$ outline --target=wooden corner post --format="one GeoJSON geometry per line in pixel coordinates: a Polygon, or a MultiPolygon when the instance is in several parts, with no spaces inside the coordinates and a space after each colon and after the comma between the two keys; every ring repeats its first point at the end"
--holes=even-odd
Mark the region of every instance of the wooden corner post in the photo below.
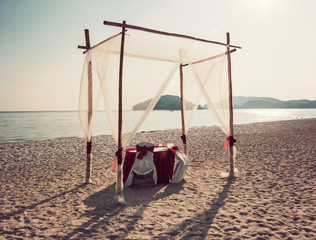
{"type": "Polygon", "coordinates": [[[179,67],[180,77],[180,90],[181,108],[181,112],[182,130],[182,134],[181,138],[183,142],[183,150],[185,155],[187,155],[186,137],[185,119],[184,112],[184,101],[183,84],[183,64],[181,63],[179,67]]]}
{"type": "MultiPolygon", "coordinates": [[[[119,87],[118,92],[119,90],[118,114],[118,151],[121,152],[122,152],[122,116],[123,88],[123,65],[124,55],[125,35],[125,27],[126,23],[127,22],[123,21],[122,31],[121,42],[120,57],[119,76],[119,87]]],[[[118,165],[121,165],[122,163],[122,154],[118,154],[121,156],[118,156],[118,165]]]]}
{"type": "Polygon", "coordinates": [[[234,139],[233,136],[233,106],[232,87],[231,65],[230,46],[230,34],[228,33],[226,33],[227,43],[227,49],[228,69],[228,79],[229,99],[229,156],[230,162],[229,177],[233,177],[235,176],[234,173],[235,166],[233,154],[234,139]]]}
{"type": "MultiPolygon", "coordinates": [[[[92,122],[93,99],[93,91],[92,69],[92,65],[91,61],[89,61],[88,66],[88,126],[91,126],[92,122]]],[[[91,174],[92,170],[92,134],[89,142],[87,142],[87,150],[91,149],[90,151],[87,151],[87,155],[86,172],[86,183],[92,183],[91,174]]],[[[91,48],[90,43],[89,30],[87,29],[85,29],[85,34],[87,50],[91,48]]]]}
{"type": "MultiPolygon", "coordinates": [[[[92,64],[90,60],[88,63],[88,114],[88,126],[90,127],[92,123],[93,102],[93,95],[92,68],[92,64]]],[[[92,167],[92,135],[91,138],[87,143],[87,153],[86,170],[85,183],[92,183],[91,177],[92,167]]],[[[83,49],[89,50],[91,48],[90,43],[89,30],[85,28],[84,33],[85,31],[85,36],[86,46],[78,46],[78,48],[83,49]]]]}
{"type": "Polygon", "coordinates": [[[123,60],[124,56],[125,34],[125,27],[126,23],[127,22],[123,21],[122,30],[121,43],[120,56],[119,77],[119,83],[118,92],[119,96],[118,103],[118,149],[116,153],[117,160],[118,164],[117,169],[116,193],[117,199],[119,202],[122,197],[123,187],[123,182],[122,161],[123,156],[122,135],[122,130],[123,118],[122,114],[123,96],[123,60]]]}

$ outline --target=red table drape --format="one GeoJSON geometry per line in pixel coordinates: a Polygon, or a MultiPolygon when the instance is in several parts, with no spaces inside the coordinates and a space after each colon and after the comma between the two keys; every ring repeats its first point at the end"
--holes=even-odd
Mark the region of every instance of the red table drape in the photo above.
{"type": "MultiPolygon", "coordinates": [[[[156,168],[157,174],[157,183],[168,183],[171,181],[174,171],[174,167],[175,157],[174,153],[165,147],[164,148],[156,146],[154,150],[154,163],[156,168]]],[[[127,179],[131,169],[134,163],[136,154],[136,148],[131,148],[133,149],[127,149],[126,151],[125,158],[123,166],[123,182],[125,183],[127,179]]]]}

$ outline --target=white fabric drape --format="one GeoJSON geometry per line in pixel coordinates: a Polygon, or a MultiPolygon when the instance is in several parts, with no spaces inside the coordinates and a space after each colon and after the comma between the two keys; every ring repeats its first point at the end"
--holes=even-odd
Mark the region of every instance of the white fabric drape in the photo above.
{"type": "Polygon", "coordinates": [[[114,100],[111,95],[111,92],[117,83],[112,81],[115,76],[115,68],[118,68],[117,60],[118,56],[114,52],[119,50],[119,45],[120,35],[109,40],[87,52],[86,56],[81,80],[81,84],[79,98],[79,105],[78,109],[80,122],[83,130],[88,141],[91,140],[93,124],[93,120],[98,109],[99,103],[102,97],[112,133],[115,137],[117,133],[113,119],[114,119],[112,109],[114,109],[113,104],[114,100]],[[92,68],[92,81],[93,97],[92,121],[89,122],[88,117],[88,65],[90,61],[92,68]]]}
{"type": "Polygon", "coordinates": [[[186,132],[190,128],[196,111],[202,100],[214,114],[219,123],[221,128],[228,137],[229,135],[229,102],[227,74],[227,61],[226,54],[224,53],[213,59],[200,63],[193,63],[184,68],[184,99],[188,102],[194,102],[194,108],[191,110],[186,109],[186,132]]]}
{"type": "Polygon", "coordinates": [[[174,174],[171,181],[173,183],[178,183],[182,181],[189,168],[189,167],[192,163],[192,161],[180,150],[175,150],[175,157],[178,161],[174,171],[174,174]]]}
{"type": "MultiPolygon", "coordinates": [[[[184,69],[184,101],[191,104],[185,104],[186,131],[188,131],[198,107],[202,100],[215,114],[223,131],[229,136],[228,96],[226,46],[203,43],[192,40],[162,36],[153,34],[134,32],[126,34],[124,57],[123,90],[123,133],[124,131],[123,147],[127,146],[159,99],[170,82],[178,80],[177,70],[180,63],[188,64],[184,69]],[[131,109],[134,104],[150,99],[144,107],[142,115],[137,119],[126,119],[124,111],[131,109]],[[205,61],[197,63],[200,59],[205,61]],[[209,56],[217,56],[212,58],[209,56]]],[[[109,124],[114,138],[117,144],[118,78],[119,58],[121,34],[92,49],[87,53],[82,78],[79,105],[79,113],[81,124],[87,138],[91,139],[92,123],[88,125],[87,108],[87,65],[89,61],[93,64],[93,118],[96,112],[99,101],[101,97],[107,114],[109,124]]]]}

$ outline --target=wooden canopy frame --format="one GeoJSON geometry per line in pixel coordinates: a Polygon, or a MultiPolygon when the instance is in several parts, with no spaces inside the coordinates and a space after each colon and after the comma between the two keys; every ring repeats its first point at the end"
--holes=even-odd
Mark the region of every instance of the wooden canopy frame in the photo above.
{"type": "MultiPolygon", "coordinates": [[[[119,74],[119,81],[118,122],[118,149],[116,153],[118,161],[118,165],[122,165],[122,124],[123,126],[122,117],[122,99],[123,71],[124,57],[125,35],[126,29],[131,29],[169,36],[189,39],[202,42],[226,46],[228,52],[191,63],[194,64],[199,63],[222,56],[227,53],[228,65],[228,75],[229,109],[229,125],[230,135],[227,139],[229,146],[229,158],[230,160],[229,177],[235,177],[234,173],[235,165],[234,167],[233,150],[234,142],[236,141],[233,136],[233,108],[232,85],[231,60],[231,53],[236,51],[236,49],[242,49],[238,46],[230,45],[230,34],[226,32],[226,43],[217,42],[185,35],[165,32],[127,24],[125,20],[123,23],[117,23],[108,21],[104,21],[102,24],[117,27],[119,27],[123,30],[118,34],[109,38],[92,47],[90,45],[89,29],[85,29],[85,34],[86,46],[78,46],[79,49],[85,49],[84,53],[116,36],[122,34],[121,40],[119,74]]],[[[188,66],[188,64],[180,64],[179,68],[180,76],[180,88],[181,110],[182,132],[183,149],[185,154],[187,155],[186,139],[185,131],[184,114],[183,81],[183,67],[188,66]]],[[[88,122],[91,122],[92,112],[92,70],[91,61],[88,64],[88,122]]],[[[92,155],[91,156],[92,140],[87,143],[87,153],[86,176],[85,183],[91,183],[92,155]]]]}

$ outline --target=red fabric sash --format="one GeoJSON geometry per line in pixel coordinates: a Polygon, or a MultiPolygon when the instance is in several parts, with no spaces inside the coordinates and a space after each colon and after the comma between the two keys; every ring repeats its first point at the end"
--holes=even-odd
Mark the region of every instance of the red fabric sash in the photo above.
{"type": "Polygon", "coordinates": [[[87,143],[87,154],[90,154],[92,151],[92,141],[88,142],[87,143]]]}
{"type": "Polygon", "coordinates": [[[183,142],[183,144],[186,144],[186,135],[182,135],[181,138],[183,142]]]}
{"type": "Polygon", "coordinates": [[[113,162],[111,167],[111,171],[114,172],[116,171],[117,165],[121,165],[122,163],[122,157],[123,149],[121,148],[120,150],[119,148],[115,155],[115,158],[113,162]]]}
{"type": "Polygon", "coordinates": [[[138,157],[137,155],[137,159],[141,159],[145,156],[147,156],[147,153],[148,151],[153,152],[154,150],[154,146],[149,147],[145,146],[142,146],[136,145],[136,149],[138,153],[139,151],[138,157]]]}
{"type": "Polygon", "coordinates": [[[116,170],[118,162],[117,156],[116,155],[113,164],[112,162],[111,170],[112,172],[116,172],[116,170]]]}
{"type": "Polygon", "coordinates": [[[119,148],[115,155],[116,156],[118,165],[121,165],[122,164],[122,160],[123,150],[121,147],[120,150],[119,148]]]}
{"type": "Polygon", "coordinates": [[[229,136],[229,138],[228,136],[226,140],[225,147],[224,146],[225,150],[228,150],[229,145],[231,148],[234,144],[235,142],[236,144],[236,140],[233,136],[229,136]]]}
{"type": "Polygon", "coordinates": [[[175,151],[178,150],[180,151],[180,148],[176,146],[171,147],[173,148],[168,148],[174,155],[175,153],[175,151]]]}

